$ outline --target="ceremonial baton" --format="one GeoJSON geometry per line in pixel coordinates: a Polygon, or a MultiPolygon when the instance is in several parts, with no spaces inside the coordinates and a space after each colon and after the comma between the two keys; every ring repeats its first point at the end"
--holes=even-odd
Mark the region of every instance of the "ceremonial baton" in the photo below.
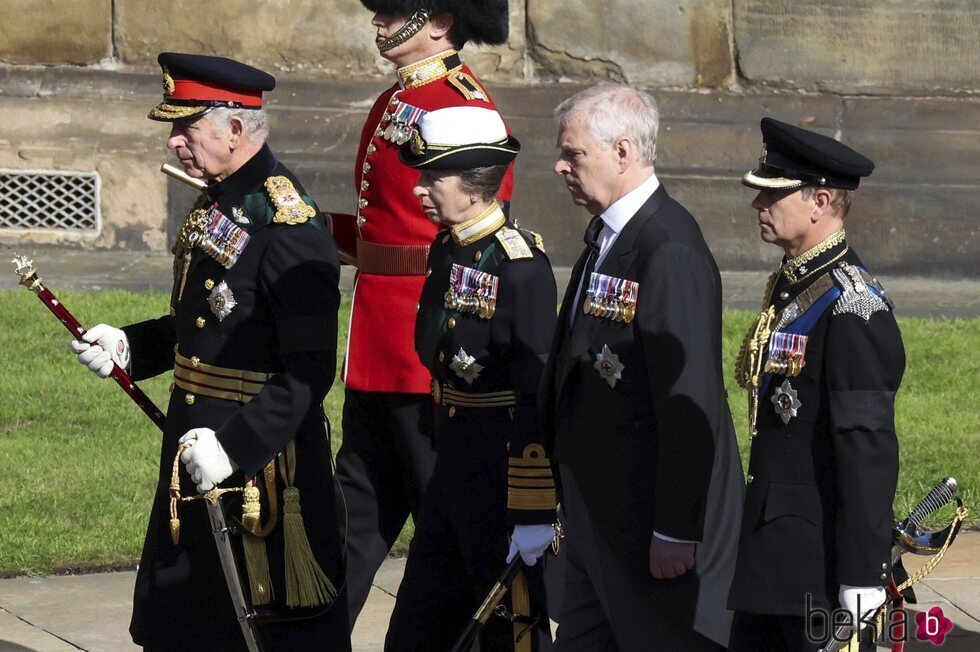
{"type": "MultiPolygon", "coordinates": [[[[218,552],[239,623],[250,652],[260,652],[261,648],[253,622],[255,615],[246,602],[228,536],[230,529],[227,525],[222,505],[218,499],[220,494],[209,492],[205,500],[218,552]]],[[[87,331],[63,304],[44,285],[30,259],[15,254],[13,262],[21,284],[36,295],[71,333],[78,340],[87,331]]],[[[126,372],[114,363],[110,375],[160,430],[164,430],[165,416],[136,384],[126,372]]]]}
{"type": "MultiPolygon", "coordinates": [[[[893,579],[889,586],[890,597],[870,616],[874,622],[886,611],[889,601],[902,599],[901,591],[925,577],[938,563],[959,532],[966,510],[957,492],[958,488],[956,478],[946,477],[933,488],[911,511],[908,517],[900,523],[895,520],[893,532],[892,566],[896,564],[902,555],[909,552],[918,555],[934,555],[922,568],[899,586],[895,586],[893,579]],[[957,502],[957,512],[952,522],[942,531],[919,533],[918,528],[924,518],[953,501],[957,502]]],[[[845,624],[837,627],[830,642],[819,652],[839,652],[843,650],[855,649],[859,623],[853,626],[845,624]]],[[[901,652],[904,648],[904,640],[893,645],[893,652],[901,652]]]]}
{"type": "Polygon", "coordinates": [[[207,183],[202,179],[194,178],[172,165],[164,162],[161,166],[160,171],[169,176],[198,190],[203,190],[207,187],[207,183]]]}
{"type": "MultiPolygon", "coordinates": [[[[86,331],[68,309],[44,286],[33,265],[33,261],[24,256],[15,255],[12,262],[23,286],[36,295],[44,304],[72,334],[76,339],[81,340],[86,331]]],[[[165,417],[148,396],[138,387],[125,370],[114,363],[110,375],[161,431],[164,429],[165,417]]]]}

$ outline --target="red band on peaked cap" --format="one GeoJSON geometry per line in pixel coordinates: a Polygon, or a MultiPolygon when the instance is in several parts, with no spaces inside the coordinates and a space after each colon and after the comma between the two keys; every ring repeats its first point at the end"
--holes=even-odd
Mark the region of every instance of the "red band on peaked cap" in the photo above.
{"type": "Polygon", "coordinates": [[[174,92],[168,98],[177,100],[198,101],[209,101],[232,102],[246,106],[258,108],[262,106],[262,91],[249,91],[231,88],[210,82],[182,79],[174,79],[174,92]]]}

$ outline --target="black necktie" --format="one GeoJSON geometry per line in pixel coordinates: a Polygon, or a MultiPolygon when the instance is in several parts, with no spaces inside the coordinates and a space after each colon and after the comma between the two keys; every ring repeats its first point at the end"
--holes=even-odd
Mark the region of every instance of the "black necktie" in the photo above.
{"type": "Polygon", "coordinates": [[[588,288],[591,275],[594,270],[599,254],[599,247],[598,238],[604,224],[600,216],[594,216],[586,231],[583,239],[589,250],[582,276],[580,277],[579,294],[575,312],[573,317],[573,321],[581,315],[588,288]]]}

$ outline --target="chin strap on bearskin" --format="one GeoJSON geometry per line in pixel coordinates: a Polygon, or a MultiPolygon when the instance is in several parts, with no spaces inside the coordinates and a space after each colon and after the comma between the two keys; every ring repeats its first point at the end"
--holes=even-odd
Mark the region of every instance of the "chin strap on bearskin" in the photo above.
{"type": "Polygon", "coordinates": [[[400,45],[418,33],[421,29],[429,20],[430,16],[430,12],[425,9],[419,9],[407,20],[405,24],[392,35],[377,43],[378,49],[382,53],[386,52],[400,45]]]}

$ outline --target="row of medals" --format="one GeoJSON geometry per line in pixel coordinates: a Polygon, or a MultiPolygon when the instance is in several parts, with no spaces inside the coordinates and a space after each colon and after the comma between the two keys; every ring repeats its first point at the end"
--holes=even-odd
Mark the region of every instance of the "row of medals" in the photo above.
{"type": "Polygon", "coordinates": [[[495,312],[495,301],[487,299],[486,297],[475,295],[459,295],[452,288],[445,293],[445,308],[450,310],[475,314],[481,318],[486,319],[492,318],[495,312]]]}
{"type": "Polygon", "coordinates": [[[629,303],[613,299],[598,299],[587,293],[583,307],[584,314],[591,315],[602,318],[608,318],[614,321],[620,321],[626,323],[631,323],[635,316],[635,303],[629,303]]]}
{"type": "Polygon", "coordinates": [[[414,127],[398,120],[392,120],[383,132],[383,138],[398,145],[406,143],[411,137],[414,127]]]}
{"type": "Polygon", "coordinates": [[[766,362],[764,372],[789,377],[796,377],[801,373],[803,365],[802,359],[796,355],[785,359],[777,359],[769,358],[766,362]]]}
{"type": "Polygon", "coordinates": [[[237,260],[238,252],[230,245],[224,245],[216,242],[214,238],[210,237],[207,230],[212,220],[211,212],[201,209],[197,209],[188,216],[184,226],[188,230],[183,234],[189,246],[197,247],[227,269],[237,260]]]}

